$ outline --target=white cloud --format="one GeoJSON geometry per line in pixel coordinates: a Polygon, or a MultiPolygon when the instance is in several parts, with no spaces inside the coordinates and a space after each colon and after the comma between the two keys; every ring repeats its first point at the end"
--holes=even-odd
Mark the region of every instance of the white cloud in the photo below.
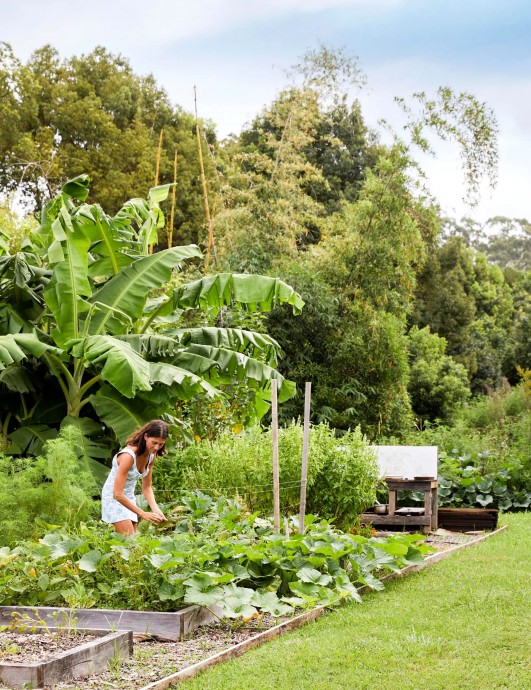
{"type": "Polygon", "coordinates": [[[371,7],[378,5],[389,7],[399,4],[405,0],[167,0],[92,0],[89,4],[74,3],[63,0],[23,0],[16,2],[9,0],[2,2],[2,39],[12,43],[17,55],[24,58],[43,44],[50,43],[65,55],[86,51],[99,44],[130,55],[137,50],[148,47],[155,52],[162,44],[217,34],[227,29],[286,15],[317,12],[355,4],[371,7]]]}

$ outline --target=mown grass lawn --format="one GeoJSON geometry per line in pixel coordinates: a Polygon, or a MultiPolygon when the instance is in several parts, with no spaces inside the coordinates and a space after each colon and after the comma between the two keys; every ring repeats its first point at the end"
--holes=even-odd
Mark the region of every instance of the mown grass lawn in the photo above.
{"type": "Polygon", "coordinates": [[[473,547],[464,550],[420,572],[390,583],[384,592],[365,595],[363,605],[348,604],[313,623],[250,652],[240,658],[212,669],[179,686],[188,690],[204,689],[215,690],[323,690],[327,689],[466,690],[531,689],[530,606],[531,574],[531,513],[502,516],[500,523],[510,526],[507,531],[473,547]]]}

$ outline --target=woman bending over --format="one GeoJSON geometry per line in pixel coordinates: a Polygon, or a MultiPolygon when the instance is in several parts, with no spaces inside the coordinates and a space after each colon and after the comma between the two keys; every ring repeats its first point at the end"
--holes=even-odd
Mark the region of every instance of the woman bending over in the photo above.
{"type": "Polygon", "coordinates": [[[136,532],[139,518],[156,524],[167,520],[155,500],[152,485],[152,473],[156,458],[166,453],[166,442],[168,435],[168,425],[160,420],[152,420],[131,435],[123,448],[114,456],[110,473],[102,489],[102,521],[113,525],[116,531],[123,534],[132,534],[136,532]],[[152,512],[145,512],[137,506],[134,491],[139,478],[142,478],[142,492],[152,512]]]}

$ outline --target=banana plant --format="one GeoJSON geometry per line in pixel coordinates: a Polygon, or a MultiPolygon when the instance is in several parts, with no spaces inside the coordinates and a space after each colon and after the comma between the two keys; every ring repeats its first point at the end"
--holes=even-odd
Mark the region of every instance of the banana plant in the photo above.
{"type": "Polygon", "coordinates": [[[164,220],[159,204],[167,196],[169,185],[152,189],[146,199],[130,199],[115,216],[108,216],[98,204],[84,204],[88,194],[88,177],[83,175],[68,182],[57,197],[44,206],[39,230],[29,238],[25,253],[14,262],[3,243],[0,268],[0,432],[10,443],[10,453],[35,453],[62,426],[75,423],[82,435],[80,454],[99,461],[109,456],[109,447],[149,419],[165,415],[178,426],[173,414],[176,400],[186,400],[204,391],[208,396],[222,396],[219,384],[245,379],[257,390],[256,402],[260,415],[267,407],[272,378],[278,381],[280,402],[294,394],[294,386],[276,371],[279,348],[275,340],[265,334],[242,329],[180,326],[179,320],[188,310],[212,312],[235,303],[249,310],[269,310],[277,304],[288,303],[297,314],[304,304],[297,293],[283,281],[265,276],[222,274],[205,276],[190,283],[173,286],[175,274],[185,262],[203,257],[197,245],[175,247],[149,254],[164,220]]]}

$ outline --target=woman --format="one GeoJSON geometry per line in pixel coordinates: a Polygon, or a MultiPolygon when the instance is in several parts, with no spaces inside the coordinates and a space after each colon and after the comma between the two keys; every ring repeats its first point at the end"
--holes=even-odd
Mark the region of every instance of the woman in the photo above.
{"type": "Polygon", "coordinates": [[[130,436],[125,447],[114,456],[111,471],[102,490],[102,520],[113,525],[116,531],[123,534],[135,534],[138,520],[140,518],[156,524],[167,520],[156,502],[152,487],[152,472],[156,457],[166,454],[166,440],[168,436],[168,428],[165,422],[158,420],[152,420],[130,436]],[[152,512],[145,512],[137,506],[134,493],[138,478],[142,478],[142,492],[152,512]]]}

